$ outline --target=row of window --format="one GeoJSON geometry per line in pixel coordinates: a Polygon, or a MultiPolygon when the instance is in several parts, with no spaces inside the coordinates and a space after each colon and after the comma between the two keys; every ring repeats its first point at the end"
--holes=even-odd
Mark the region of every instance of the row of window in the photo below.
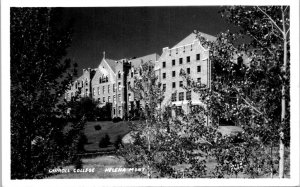
{"type": "MultiPolygon", "coordinates": [[[[197,66],[197,73],[200,73],[201,71],[201,66],[197,66]]],[[[166,72],[162,73],[162,78],[165,79],[166,79],[166,72]]],[[[172,71],[172,77],[176,77],[176,71],[172,71]]],[[[187,68],[187,69],[186,73],[189,74],[191,73],[190,68],[187,68]]]]}
{"type": "MultiPolygon", "coordinates": [[[[178,99],[179,101],[183,101],[184,99],[184,92],[179,92],[178,95],[178,99]]],[[[172,93],[171,100],[173,102],[177,101],[177,93],[172,93]]],[[[191,100],[191,91],[187,91],[186,94],[186,100],[191,100]]]]}
{"type": "MultiPolygon", "coordinates": [[[[172,82],[172,87],[173,89],[176,88],[176,82],[172,82]]],[[[179,81],[179,87],[183,87],[183,81],[179,81]]],[[[198,83],[201,84],[201,78],[197,78],[197,85],[198,83]]],[[[161,85],[163,86],[162,88],[165,92],[166,90],[166,84],[161,85]]],[[[187,82],[188,84],[191,82],[187,82]]]]}
{"type": "MultiPolygon", "coordinates": [[[[101,94],[100,87],[97,87],[97,92],[99,96],[101,94]]],[[[110,85],[107,85],[107,93],[109,94],[110,92],[110,85]]],[[[121,82],[118,82],[118,88],[120,92],[121,89],[121,82]]],[[[93,91],[93,96],[97,95],[96,94],[96,89],[94,86],[93,91]]],[[[102,86],[102,93],[105,94],[105,88],[106,86],[102,86]]],[[[115,84],[113,84],[113,92],[117,91],[116,90],[115,84]]]]}
{"type": "MultiPolygon", "coordinates": [[[[116,101],[116,95],[113,95],[113,103],[117,102],[116,101]]],[[[111,102],[111,96],[108,96],[108,100],[107,100],[110,104],[111,102]]],[[[118,100],[121,101],[121,94],[118,94],[118,100]]],[[[104,102],[106,102],[106,97],[103,97],[102,100],[104,102]]],[[[98,101],[101,102],[101,98],[98,98],[98,101]]]]}
{"type": "MultiPolygon", "coordinates": [[[[190,56],[186,56],[186,63],[189,63],[191,59],[190,60],[190,56]]],[[[179,58],[179,60],[178,60],[180,65],[183,64],[183,58],[179,58]]],[[[196,59],[197,61],[200,60],[200,54],[196,54],[196,59]]],[[[174,58],[172,61],[172,66],[175,66],[176,65],[176,61],[174,58]]],[[[166,61],[162,62],[162,67],[165,68],[166,68],[166,62],[164,62],[166,61]]]]}

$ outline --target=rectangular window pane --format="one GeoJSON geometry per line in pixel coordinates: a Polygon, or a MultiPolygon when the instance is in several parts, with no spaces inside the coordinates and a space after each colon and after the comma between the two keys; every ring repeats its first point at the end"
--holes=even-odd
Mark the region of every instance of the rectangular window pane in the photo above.
{"type": "Polygon", "coordinates": [[[172,88],[176,88],[176,83],[174,81],[172,84],[172,88]]]}
{"type": "Polygon", "coordinates": [[[184,92],[180,92],[179,95],[179,101],[183,101],[184,99],[184,92]]]}
{"type": "Polygon", "coordinates": [[[176,76],[176,72],[174,71],[172,71],[172,77],[175,77],[176,76]]]}
{"type": "Polygon", "coordinates": [[[182,64],[183,62],[183,58],[179,58],[179,64],[182,64]]]}
{"type": "Polygon", "coordinates": [[[196,56],[196,60],[200,60],[200,54],[197,54],[196,56]]]}
{"type": "Polygon", "coordinates": [[[187,68],[187,74],[190,74],[190,68],[187,68]]]}
{"type": "Polygon", "coordinates": [[[163,62],[163,68],[167,67],[166,66],[166,62],[163,62]]]}
{"type": "Polygon", "coordinates": [[[191,100],[191,91],[187,91],[189,92],[186,92],[186,100],[191,100]]]}
{"type": "Polygon", "coordinates": [[[172,102],[176,101],[177,100],[176,95],[176,93],[172,93],[172,97],[171,98],[172,102]]]}
{"type": "Polygon", "coordinates": [[[180,87],[183,87],[183,81],[180,81],[179,83],[180,87]]]}
{"type": "Polygon", "coordinates": [[[201,72],[201,66],[197,66],[197,72],[201,72]]]}
{"type": "Polygon", "coordinates": [[[172,66],[175,66],[175,60],[176,59],[172,60],[172,66]]]}
{"type": "Polygon", "coordinates": [[[186,56],[188,57],[186,58],[187,62],[190,62],[190,56],[186,56]]]}

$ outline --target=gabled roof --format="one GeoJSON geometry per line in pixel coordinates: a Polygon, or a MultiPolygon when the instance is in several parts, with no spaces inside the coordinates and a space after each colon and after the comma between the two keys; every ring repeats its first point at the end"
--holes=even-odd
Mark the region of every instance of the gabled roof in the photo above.
{"type": "Polygon", "coordinates": [[[159,55],[155,53],[147,55],[146,56],[140,57],[134,59],[128,60],[130,61],[132,66],[135,68],[141,67],[140,66],[142,61],[145,62],[147,62],[151,60],[154,64],[156,60],[157,61],[159,57],[159,55]]]}
{"type": "MultiPolygon", "coordinates": [[[[191,44],[195,41],[193,40],[197,40],[196,37],[197,35],[194,33],[192,33],[189,35],[174,46],[171,48],[175,48],[186,45],[191,44]]],[[[199,32],[201,35],[203,37],[210,41],[215,41],[216,39],[217,38],[213,36],[205,33],[199,32]]]]}
{"type": "Polygon", "coordinates": [[[117,65],[116,60],[109,59],[105,58],[104,60],[105,60],[113,71],[115,74],[116,72],[116,67],[117,65]]]}

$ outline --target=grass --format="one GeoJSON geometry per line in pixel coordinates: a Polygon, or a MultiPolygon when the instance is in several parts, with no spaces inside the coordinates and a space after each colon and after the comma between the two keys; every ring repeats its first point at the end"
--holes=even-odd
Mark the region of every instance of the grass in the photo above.
{"type": "MultiPolygon", "coordinates": [[[[105,168],[121,168],[125,167],[125,163],[124,159],[118,157],[112,156],[97,156],[93,158],[82,158],[83,168],[95,168],[94,172],[90,173],[75,173],[73,172],[54,175],[48,178],[54,178],[58,179],[62,178],[66,178],[70,179],[75,178],[135,178],[140,177],[138,173],[132,172],[105,172],[105,168]]],[[[115,123],[108,121],[102,122],[87,122],[85,127],[84,132],[88,140],[88,144],[84,145],[87,152],[101,151],[110,150],[114,149],[112,145],[106,148],[99,148],[98,144],[101,138],[107,133],[110,137],[112,144],[120,134],[123,138],[123,136],[129,133],[129,122],[121,122],[115,123]],[[101,125],[101,130],[98,131],[94,129],[96,125],[101,125]]],[[[234,126],[220,126],[219,131],[224,135],[228,135],[231,133],[241,132],[241,128],[234,126]]],[[[210,172],[213,171],[217,163],[216,163],[215,159],[209,157],[206,159],[207,173],[208,174],[207,178],[212,177],[210,172]]],[[[286,173],[286,177],[290,177],[289,168],[289,149],[286,149],[286,173]]],[[[233,176],[225,175],[225,178],[250,178],[250,176],[241,173],[237,176],[233,176]]],[[[63,168],[69,168],[71,172],[75,166],[71,165],[63,168]]],[[[261,176],[259,178],[268,178],[271,176],[261,176]]],[[[278,174],[273,176],[277,179],[278,174]]]]}
{"type": "Polygon", "coordinates": [[[88,142],[85,146],[85,150],[88,152],[102,151],[106,151],[114,149],[112,145],[106,148],[99,148],[99,141],[104,137],[106,133],[109,135],[111,143],[115,142],[118,136],[124,137],[122,136],[126,135],[129,131],[129,127],[128,126],[129,122],[123,121],[116,123],[114,123],[110,121],[100,121],[96,122],[87,122],[87,123],[84,129],[84,133],[87,138],[88,142]],[[95,130],[95,125],[99,125],[101,126],[101,130],[95,130]]]}

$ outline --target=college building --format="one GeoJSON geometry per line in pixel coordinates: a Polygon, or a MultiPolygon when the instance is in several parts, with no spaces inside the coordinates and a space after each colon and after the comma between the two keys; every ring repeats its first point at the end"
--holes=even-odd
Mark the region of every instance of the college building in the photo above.
{"type": "MultiPolygon", "coordinates": [[[[135,77],[141,76],[141,63],[150,61],[155,63],[155,72],[158,77],[158,81],[162,84],[162,88],[165,96],[161,106],[167,106],[174,105],[181,108],[187,112],[189,100],[195,105],[201,105],[198,95],[192,91],[187,91],[183,88],[189,84],[180,74],[181,70],[195,82],[206,87],[210,87],[211,75],[211,65],[209,57],[209,51],[202,46],[200,41],[196,38],[196,34],[192,33],[172,47],[163,47],[161,56],[155,53],[141,57],[130,59],[113,60],[106,57],[103,51],[103,57],[98,67],[93,69],[83,69],[82,75],[75,80],[65,95],[65,99],[69,101],[78,93],[80,97],[90,97],[100,102],[100,107],[109,104],[111,108],[112,117],[120,117],[129,116],[130,112],[140,108],[140,101],[136,100],[132,91],[128,88],[134,84],[135,77]]],[[[212,41],[216,40],[216,37],[203,33],[201,35],[208,40],[212,41]]]]}

